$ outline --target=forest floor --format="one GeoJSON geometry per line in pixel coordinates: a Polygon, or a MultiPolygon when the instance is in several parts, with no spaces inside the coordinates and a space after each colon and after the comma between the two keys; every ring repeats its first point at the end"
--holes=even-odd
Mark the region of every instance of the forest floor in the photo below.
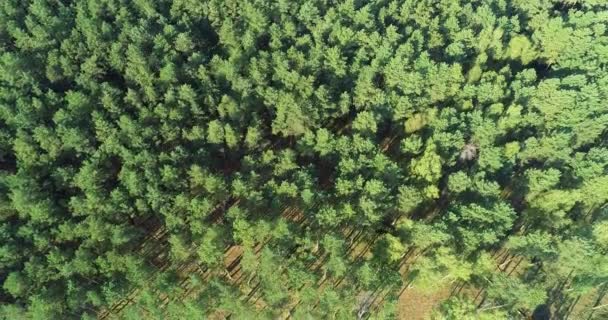
{"type": "Polygon", "coordinates": [[[581,298],[576,300],[574,304],[569,307],[569,312],[566,313],[567,319],[608,319],[608,294],[599,290],[594,290],[590,293],[581,297],[581,298]]]}
{"type": "Polygon", "coordinates": [[[429,318],[434,308],[436,308],[441,302],[449,297],[452,290],[451,285],[444,285],[429,293],[419,289],[413,288],[409,288],[404,291],[399,298],[397,311],[398,319],[417,320],[423,320],[429,318]]]}

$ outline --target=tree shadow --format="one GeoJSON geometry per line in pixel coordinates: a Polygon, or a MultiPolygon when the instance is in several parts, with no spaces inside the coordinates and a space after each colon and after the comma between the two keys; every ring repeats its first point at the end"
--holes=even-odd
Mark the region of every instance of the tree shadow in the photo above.
{"type": "Polygon", "coordinates": [[[541,304],[536,307],[532,314],[532,320],[550,320],[551,318],[551,312],[550,307],[546,304],[541,304]]]}

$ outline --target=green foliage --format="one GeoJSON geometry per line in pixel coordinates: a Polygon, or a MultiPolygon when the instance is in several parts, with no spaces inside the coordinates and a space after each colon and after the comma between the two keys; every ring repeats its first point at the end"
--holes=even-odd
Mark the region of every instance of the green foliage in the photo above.
{"type": "Polygon", "coordinates": [[[501,304],[505,304],[509,306],[509,309],[516,310],[520,308],[532,310],[538,305],[543,303],[546,298],[546,294],[544,290],[537,285],[531,284],[526,284],[515,278],[508,277],[505,275],[497,275],[493,280],[492,284],[488,287],[488,291],[487,293],[489,298],[496,301],[501,304]]]}
{"type": "Polygon", "coordinates": [[[497,202],[490,208],[485,208],[475,204],[464,206],[456,206],[454,210],[449,212],[445,218],[445,223],[452,232],[457,245],[465,252],[471,252],[486,246],[492,245],[498,242],[500,238],[504,236],[511,227],[515,216],[513,209],[508,205],[503,203],[497,202]]]}
{"type": "Polygon", "coordinates": [[[511,59],[519,59],[523,64],[527,64],[534,60],[539,55],[534,51],[533,45],[527,37],[522,35],[517,35],[510,40],[507,49],[506,55],[511,59]]]}
{"type": "Polygon", "coordinates": [[[473,272],[473,266],[469,261],[464,261],[456,256],[452,250],[442,247],[432,252],[431,256],[419,258],[414,264],[411,276],[413,281],[413,285],[422,290],[431,292],[438,289],[437,283],[443,282],[461,281],[465,281],[469,280],[473,272]]]}
{"type": "Polygon", "coordinates": [[[4,281],[3,288],[14,297],[19,297],[26,293],[27,288],[27,284],[25,280],[22,275],[16,272],[13,272],[8,275],[4,281]]]}
{"type": "Polygon", "coordinates": [[[391,264],[395,263],[400,261],[406,251],[406,247],[402,244],[398,238],[389,234],[385,234],[382,239],[378,241],[374,250],[374,256],[378,258],[382,263],[391,264]]]}
{"type": "Polygon", "coordinates": [[[470,320],[488,320],[509,319],[506,313],[500,310],[484,311],[478,311],[476,306],[473,301],[465,298],[454,297],[445,301],[440,305],[439,310],[436,310],[431,319],[452,320],[457,320],[461,319],[470,320]]]}

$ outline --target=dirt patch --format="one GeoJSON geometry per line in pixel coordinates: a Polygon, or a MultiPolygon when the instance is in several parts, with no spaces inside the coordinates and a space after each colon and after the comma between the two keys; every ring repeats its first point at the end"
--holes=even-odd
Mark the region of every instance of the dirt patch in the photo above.
{"type": "Polygon", "coordinates": [[[399,296],[398,311],[398,319],[411,320],[420,320],[429,319],[434,308],[438,306],[441,302],[449,297],[451,290],[451,286],[445,285],[432,292],[428,292],[414,288],[408,288],[399,296]]]}

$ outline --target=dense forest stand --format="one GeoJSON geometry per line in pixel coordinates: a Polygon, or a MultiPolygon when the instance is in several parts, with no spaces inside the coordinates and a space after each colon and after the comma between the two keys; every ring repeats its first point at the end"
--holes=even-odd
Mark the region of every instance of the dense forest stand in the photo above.
{"type": "MultiPolygon", "coordinates": [[[[150,282],[163,272],[168,269],[172,263],[167,255],[169,243],[168,239],[169,235],[169,231],[165,227],[159,226],[147,236],[143,238],[137,253],[144,257],[154,268],[149,280],[150,282]]],[[[122,310],[133,302],[140,289],[134,288],[126,297],[118,302],[112,307],[107,310],[101,310],[98,315],[102,320],[112,314],[119,314],[122,310]]],[[[231,201],[229,200],[218,205],[212,212],[210,219],[216,222],[219,216],[216,212],[223,210],[225,205],[231,201]]],[[[191,263],[185,263],[177,264],[177,270],[184,268],[191,263]]]]}
{"type": "Polygon", "coordinates": [[[555,317],[594,320],[608,317],[606,290],[608,279],[608,113],[607,30],[608,6],[602,0],[452,1],[415,0],[383,1],[234,1],[6,0],[0,7],[0,319],[210,318],[215,319],[385,318],[498,319],[555,317]],[[425,304],[420,308],[394,307],[398,303],[425,304]]]}
{"type": "MultiPolygon", "coordinates": [[[[346,239],[349,239],[349,246],[346,251],[346,256],[351,256],[354,261],[360,260],[369,250],[375,243],[378,236],[376,233],[372,239],[365,240],[361,231],[355,233],[355,229],[348,230],[348,227],[345,232],[346,239]],[[363,240],[362,244],[359,240],[363,240]]],[[[239,281],[242,276],[240,273],[239,263],[242,256],[239,254],[234,259],[230,259],[231,253],[235,247],[231,246],[226,250],[227,256],[226,273],[230,281],[239,281]]],[[[213,223],[219,223],[222,219],[223,215],[230,206],[238,204],[238,200],[230,200],[225,203],[219,205],[217,209],[212,211],[209,220],[213,223]]],[[[371,301],[370,306],[377,307],[391,291],[380,290],[378,288],[371,295],[371,301]],[[375,304],[377,299],[379,303],[375,304]]],[[[293,219],[298,216],[305,217],[297,208],[291,207],[287,207],[283,212],[282,216],[287,219],[293,219]]],[[[319,272],[328,257],[326,255],[316,260],[308,267],[315,272],[319,272]]],[[[392,134],[389,138],[385,138],[380,147],[384,151],[388,150],[391,144],[397,136],[392,134]]],[[[408,268],[406,264],[408,256],[416,250],[410,249],[401,261],[400,265],[406,273],[408,268]]],[[[185,294],[180,299],[186,298],[187,295],[191,293],[187,286],[187,278],[184,278],[179,284],[186,287],[184,289],[185,294]]],[[[258,282],[246,295],[249,300],[253,298],[259,286],[258,282]]],[[[209,274],[199,268],[199,275],[204,279],[208,278],[209,274]]],[[[324,286],[327,278],[324,275],[318,285],[321,290],[324,286]]],[[[188,269],[192,263],[183,263],[177,269],[188,269]]],[[[118,308],[113,311],[119,311],[129,303],[120,303],[118,308]]],[[[259,253],[264,244],[256,245],[255,253],[259,253]]],[[[336,279],[333,285],[337,286],[343,281],[344,277],[340,279],[336,279]]],[[[169,297],[162,298],[164,306],[169,302],[169,297]]],[[[440,210],[437,206],[428,210],[434,212],[440,210]]],[[[423,249],[413,260],[418,256],[424,253],[423,249]]],[[[428,217],[433,215],[426,214],[422,216],[428,217]]],[[[258,296],[254,301],[260,301],[258,296]]],[[[153,236],[152,239],[158,239],[153,236]]],[[[188,273],[181,273],[185,275],[188,273]]]]}
{"type": "MultiPolygon", "coordinates": [[[[377,239],[377,235],[373,238],[365,241],[362,232],[356,232],[354,228],[346,228],[345,233],[346,239],[350,239],[346,254],[351,256],[355,261],[361,258],[367,252],[377,239]],[[361,244],[360,240],[364,240],[363,249],[356,250],[361,244]]],[[[242,276],[240,272],[239,263],[242,256],[241,253],[234,254],[233,252],[239,252],[238,247],[232,246],[227,248],[225,257],[227,277],[232,281],[239,281],[242,276]]],[[[499,270],[510,275],[514,272],[524,259],[523,257],[513,264],[513,256],[509,255],[508,250],[503,253],[496,254],[497,264],[499,270]]],[[[417,255],[412,247],[404,256],[400,263],[400,267],[405,277],[410,264],[408,262],[411,256],[411,260],[415,261],[416,257],[424,253],[424,249],[417,255]]],[[[371,294],[371,302],[368,302],[372,309],[377,308],[390,292],[378,289],[371,294]]],[[[299,209],[292,207],[289,207],[284,210],[283,218],[302,222],[300,217],[304,217],[299,209]]],[[[258,299],[261,297],[254,298],[260,283],[257,283],[248,293],[243,292],[247,297],[262,306],[265,305],[258,299]]],[[[310,267],[314,272],[318,272],[326,260],[326,255],[316,260],[310,267]]],[[[478,308],[492,308],[483,306],[484,299],[483,288],[475,295],[474,301],[478,301],[478,308]]],[[[187,278],[185,277],[180,283],[183,287],[185,294],[178,298],[173,298],[172,300],[188,298],[187,297],[191,292],[187,285],[187,278]]],[[[121,312],[119,311],[132,301],[132,295],[130,295],[126,303],[121,303],[112,310],[112,313],[121,312]]],[[[186,275],[192,271],[197,270],[187,263],[180,266],[180,269],[189,270],[181,274],[186,275]]],[[[150,239],[159,240],[167,234],[159,229],[150,239]]],[[[202,279],[206,279],[210,274],[199,267],[197,271],[202,279]]],[[[504,197],[508,197],[511,193],[508,186],[500,193],[504,197]]],[[[264,242],[255,246],[254,253],[258,253],[264,245],[264,242]]],[[[334,281],[334,286],[339,286],[344,277],[334,281]]],[[[321,289],[324,285],[327,277],[323,277],[319,285],[321,289]]],[[[219,222],[219,218],[211,218],[212,221],[219,222]]],[[[401,291],[406,290],[409,284],[406,284],[401,291]]],[[[169,297],[162,299],[168,304],[169,297]]],[[[222,215],[211,214],[212,217],[218,217],[222,215]]],[[[460,286],[457,292],[461,291],[464,286],[460,286]]],[[[237,204],[239,201],[233,201],[232,205],[237,204]]],[[[432,208],[431,211],[436,211],[438,208],[432,208]]],[[[222,210],[216,210],[213,212],[224,211],[222,210]]],[[[226,206],[222,205],[225,211],[226,206]]],[[[497,253],[502,251],[498,249],[497,253]]]]}

